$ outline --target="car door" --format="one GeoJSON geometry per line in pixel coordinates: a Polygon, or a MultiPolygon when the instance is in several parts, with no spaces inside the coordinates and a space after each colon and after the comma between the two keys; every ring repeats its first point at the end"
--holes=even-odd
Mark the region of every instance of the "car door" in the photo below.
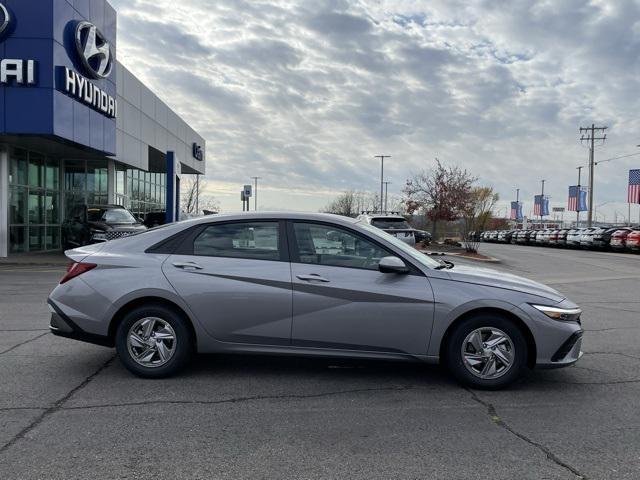
{"type": "Polygon", "coordinates": [[[275,221],[214,222],[194,229],[175,253],[164,262],[163,271],[169,281],[210,335],[220,341],[252,344],[289,345],[291,332],[292,298],[291,274],[283,222],[275,221]]]}
{"type": "Polygon", "coordinates": [[[377,269],[380,258],[396,255],[370,238],[352,230],[329,224],[297,221],[289,223],[289,243],[291,247],[293,294],[293,313],[292,342],[293,346],[418,354],[426,354],[433,320],[433,293],[427,278],[415,267],[408,274],[382,273],[377,269]]]}

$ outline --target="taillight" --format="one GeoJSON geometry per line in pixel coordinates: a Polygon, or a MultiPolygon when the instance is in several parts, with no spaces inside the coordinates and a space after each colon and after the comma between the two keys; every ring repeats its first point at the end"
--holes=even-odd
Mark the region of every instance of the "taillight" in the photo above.
{"type": "Polygon", "coordinates": [[[67,272],[63,278],[61,279],[60,284],[63,284],[76,277],[98,266],[92,263],[76,262],[71,262],[67,268],[67,272]]]}

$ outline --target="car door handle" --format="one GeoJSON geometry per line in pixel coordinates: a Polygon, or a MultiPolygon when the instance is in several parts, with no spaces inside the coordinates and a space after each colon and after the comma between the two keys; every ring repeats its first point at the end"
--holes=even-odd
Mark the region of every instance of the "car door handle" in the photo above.
{"type": "Polygon", "coordinates": [[[199,270],[203,269],[203,267],[193,262],[174,262],[173,265],[174,267],[182,269],[194,269],[199,270]]]}
{"type": "Polygon", "coordinates": [[[297,279],[304,281],[315,281],[323,283],[327,283],[331,282],[327,279],[316,274],[311,274],[307,275],[297,275],[297,279]]]}

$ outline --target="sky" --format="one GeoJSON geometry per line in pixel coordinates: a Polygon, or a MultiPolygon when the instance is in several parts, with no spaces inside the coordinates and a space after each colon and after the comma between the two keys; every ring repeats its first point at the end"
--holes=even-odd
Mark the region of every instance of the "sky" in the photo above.
{"type": "MultiPolygon", "coordinates": [[[[596,161],[640,152],[639,84],[640,72],[640,1],[627,0],[351,0],[260,1],[254,0],[110,0],[118,12],[118,59],[206,138],[208,192],[216,197],[225,211],[240,210],[239,190],[255,176],[260,176],[259,208],[318,211],[343,190],[379,191],[380,163],[374,155],[392,155],[384,164],[390,195],[398,195],[410,175],[433,166],[435,158],[468,169],[482,185],[494,187],[502,196],[497,213],[503,213],[519,187],[525,215],[533,209],[533,195],[540,192],[542,178],[553,206],[566,206],[567,187],[577,183],[577,166],[587,164],[588,150],[580,141],[579,126],[608,126],[606,142],[595,149],[596,161]]],[[[626,189],[629,168],[640,168],[640,155],[602,163],[596,167],[594,195],[599,219],[627,216],[626,189]]],[[[637,204],[631,218],[640,216],[637,204]]]]}

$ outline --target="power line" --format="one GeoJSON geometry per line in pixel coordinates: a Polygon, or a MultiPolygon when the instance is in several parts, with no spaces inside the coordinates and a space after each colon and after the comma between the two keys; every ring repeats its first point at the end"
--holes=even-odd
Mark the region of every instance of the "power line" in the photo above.
{"type": "Polygon", "coordinates": [[[626,158],[633,156],[635,156],[640,155],[640,152],[618,156],[595,162],[595,165],[597,165],[601,163],[608,162],[619,159],[626,158]]]}

